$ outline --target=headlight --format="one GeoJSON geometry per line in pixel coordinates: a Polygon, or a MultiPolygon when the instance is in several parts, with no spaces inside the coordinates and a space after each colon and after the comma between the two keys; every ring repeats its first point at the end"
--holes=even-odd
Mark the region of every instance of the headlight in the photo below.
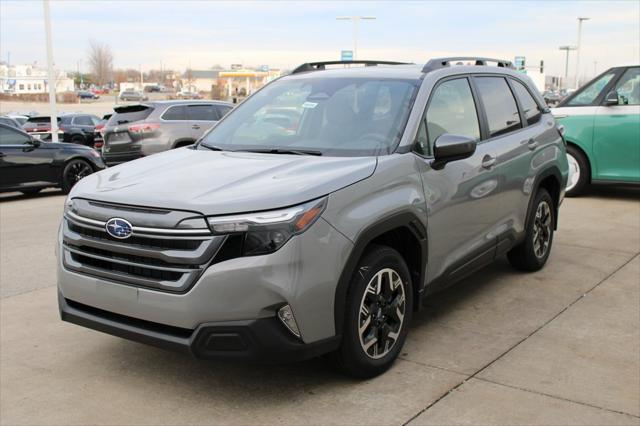
{"type": "Polygon", "coordinates": [[[207,219],[214,234],[244,234],[242,254],[246,256],[266,254],[274,252],[284,245],[292,236],[303,232],[311,226],[321,215],[326,205],[326,198],[315,200],[301,205],[283,209],[264,212],[238,215],[211,217],[207,219]]]}
{"type": "Polygon", "coordinates": [[[74,201],[70,198],[70,195],[68,195],[65,200],[64,205],[64,214],[65,214],[70,211],[73,210],[74,205],[74,201]]]}

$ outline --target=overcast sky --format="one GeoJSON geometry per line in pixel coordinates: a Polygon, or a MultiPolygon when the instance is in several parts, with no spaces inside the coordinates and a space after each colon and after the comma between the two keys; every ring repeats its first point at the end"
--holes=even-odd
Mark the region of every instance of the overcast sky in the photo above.
{"type": "MultiPolygon", "coordinates": [[[[91,39],[106,43],[113,49],[115,67],[160,68],[161,61],[166,68],[183,70],[191,64],[192,69],[206,69],[216,64],[227,66],[232,63],[289,68],[302,62],[339,59],[340,49],[352,49],[352,23],[334,19],[343,15],[365,15],[378,17],[375,21],[361,21],[358,56],[362,59],[383,59],[423,63],[430,57],[469,54],[513,59],[516,55],[526,56],[528,65],[545,60],[547,74],[564,74],[564,54],[558,50],[559,45],[577,44],[577,16],[591,17],[583,26],[581,70],[584,75],[593,75],[595,60],[599,72],[611,66],[640,62],[640,1],[481,1],[437,2],[433,1],[387,2],[233,1],[100,1],[96,0],[74,1],[51,0],[55,63],[65,69],[75,71],[77,62],[86,72],[88,43],[91,39]]],[[[0,58],[5,62],[10,52],[12,64],[38,62],[44,66],[46,59],[42,0],[0,0],[0,58]]],[[[570,62],[575,65],[575,55],[570,62]]]]}

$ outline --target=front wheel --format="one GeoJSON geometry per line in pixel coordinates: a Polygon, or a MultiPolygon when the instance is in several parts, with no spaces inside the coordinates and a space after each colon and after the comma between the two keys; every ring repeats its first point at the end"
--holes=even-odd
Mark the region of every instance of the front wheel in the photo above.
{"type": "Polygon", "coordinates": [[[385,372],[393,363],[398,356],[405,341],[411,319],[413,306],[412,285],[409,271],[403,257],[395,250],[385,246],[372,246],[361,259],[351,281],[347,299],[342,343],[336,354],[337,362],[346,374],[361,378],[370,378],[385,372]]]}
{"type": "Polygon", "coordinates": [[[68,193],[75,184],[83,178],[93,173],[93,169],[89,163],[84,160],[79,159],[75,159],[68,162],[64,167],[61,180],[61,187],[64,193],[68,193]]]}
{"type": "Polygon", "coordinates": [[[512,266],[519,270],[528,271],[536,271],[541,269],[545,264],[549,256],[553,239],[556,212],[552,198],[546,189],[540,188],[536,195],[528,219],[526,231],[525,240],[508,252],[508,259],[512,266]]]}
{"type": "Polygon", "coordinates": [[[573,146],[569,145],[567,148],[567,157],[569,168],[569,175],[566,190],[566,196],[571,197],[580,195],[585,191],[590,179],[590,171],[587,159],[585,157],[581,151],[573,146]]]}

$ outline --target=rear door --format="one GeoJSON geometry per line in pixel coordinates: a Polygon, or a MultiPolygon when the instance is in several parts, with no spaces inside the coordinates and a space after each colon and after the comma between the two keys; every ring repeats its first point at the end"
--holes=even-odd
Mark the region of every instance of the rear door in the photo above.
{"type": "Polygon", "coordinates": [[[596,170],[593,177],[596,180],[634,182],[640,182],[640,67],[633,67],[627,69],[616,83],[615,88],[618,94],[618,105],[602,105],[597,107],[594,124],[593,145],[596,170]]]}
{"type": "Polygon", "coordinates": [[[498,183],[495,171],[495,161],[497,154],[493,145],[482,141],[478,105],[468,77],[456,77],[440,81],[433,90],[419,128],[415,150],[420,159],[422,177],[428,209],[430,234],[429,239],[430,264],[428,270],[429,280],[442,276],[453,279],[493,260],[497,240],[493,231],[496,225],[499,208],[498,183]],[[475,153],[469,158],[449,163],[439,170],[432,168],[433,146],[438,137],[445,133],[471,137],[479,142],[475,153]]]}
{"type": "Polygon", "coordinates": [[[167,145],[165,149],[173,148],[175,145],[187,141],[195,141],[194,134],[194,130],[195,123],[191,121],[188,114],[187,105],[179,104],[168,107],[161,116],[162,128],[162,137],[167,141],[167,145]]]}
{"type": "Polygon", "coordinates": [[[213,104],[208,104],[200,103],[198,104],[192,104],[186,106],[189,119],[192,123],[191,130],[192,128],[192,136],[194,140],[197,140],[218,121],[220,117],[218,108],[213,104]]]}

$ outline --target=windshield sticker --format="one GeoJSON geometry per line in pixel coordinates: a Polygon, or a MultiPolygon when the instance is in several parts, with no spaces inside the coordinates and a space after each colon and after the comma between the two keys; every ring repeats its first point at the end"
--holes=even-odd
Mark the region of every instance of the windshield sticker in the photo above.
{"type": "Polygon", "coordinates": [[[311,108],[309,109],[315,108],[318,104],[319,103],[310,102],[306,101],[308,102],[304,102],[302,105],[303,108],[311,108]]]}

